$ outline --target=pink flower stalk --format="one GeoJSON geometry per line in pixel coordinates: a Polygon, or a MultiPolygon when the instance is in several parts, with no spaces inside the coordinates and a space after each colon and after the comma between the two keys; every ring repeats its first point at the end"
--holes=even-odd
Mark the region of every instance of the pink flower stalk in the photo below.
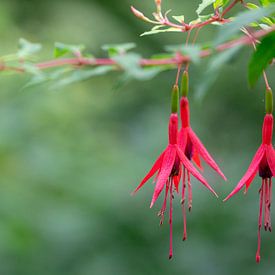
{"type": "MultiPolygon", "coordinates": [[[[180,101],[180,106],[181,120],[182,126],[179,132],[178,142],[179,148],[183,151],[185,155],[190,161],[193,160],[198,167],[202,170],[200,159],[200,155],[204,159],[207,164],[211,167],[226,181],[226,178],[219,167],[204,146],[192,129],[190,125],[190,117],[189,102],[187,97],[183,96],[180,101]]],[[[182,206],[184,221],[184,238],[182,239],[187,239],[186,228],[185,198],[186,180],[186,173],[187,175],[188,197],[188,208],[191,212],[192,204],[192,188],[190,180],[190,172],[183,167],[183,174],[182,197],[182,206]]]]}
{"type": "Polygon", "coordinates": [[[200,173],[196,169],[181,150],[177,144],[178,136],[178,117],[177,113],[173,113],[170,115],[169,126],[169,143],[165,150],[163,151],[154,164],[151,169],[138,186],[133,193],[137,192],[153,175],[157,173],[156,177],[154,181],[156,183],[150,207],[151,208],[154,204],[165,187],[164,201],[159,214],[161,217],[160,223],[162,224],[164,219],[164,215],[166,208],[168,193],[170,192],[169,200],[170,208],[169,214],[170,234],[170,240],[169,259],[171,259],[173,254],[172,251],[172,215],[173,207],[172,209],[173,191],[175,190],[178,192],[179,183],[182,172],[182,165],[186,171],[187,169],[189,176],[191,172],[191,174],[195,177],[215,195],[218,196],[215,192],[200,173]]]}
{"type": "Polygon", "coordinates": [[[275,174],[275,154],[274,149],[272,145],[273,125],[273,114],[266,114],[264,118],[263,126],[262,131],[262,143],[256,153],[247,171],[235,188],[225,199],[224,202],[230,198],[238,192],[245,186],[245,191],[246,193],[250,185],[258,172],[262,180],[261,186],[259,191],[260,197],[260,202],[258,224],[258,245],[256,255],[256,260],[259,264],[260,260],[260,254],[261,238],[260,234],[262,225],[262,220],[264,220],[264,226],[265,230],[272,230],[271,224],[270,209],[272,197],[272,178],[275,174]],[[263,215],[263,207],[264,209],[264,218],[263,215]]]}

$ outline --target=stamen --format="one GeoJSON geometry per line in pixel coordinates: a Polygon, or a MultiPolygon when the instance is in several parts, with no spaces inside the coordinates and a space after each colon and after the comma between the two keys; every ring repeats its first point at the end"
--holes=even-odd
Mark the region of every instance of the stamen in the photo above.
{"type": "Polygon", "coordinates": [[[188,178],[188,206],[189,212],[191,211],[192,207],[192,189],[190,177],[190,173],[189,171],[187,172],[188,178]]]}
{"type": "Polygon", "coordinates": [[[170,232],[170,242],[169,255],[169,259],[171,259],[173,255],[172,240],[173,242],[172,237],[172,216],[173,208],[172,204],[173,196],[173,190],[172,181],[170,181],[170,211],[169,216],[170,232]]]}
{"type": "Polygon", "coordinates": [[[186,219],[185,202],[185,192],[186,186],[185,182],[186,172],[185,167],[183,171],[183,175],[182,192],[182,198],[181,203],[182,207],[183,221],[183,240],[184,242],[187,238],[187,230],[186,219]]]}
{"type": "Polygon", "coordinates": [[[264,214],[264,230],[267,231],[268,225],[268,207],[269,201],[268,203],[269,195],[267,179],[264,179],[264,207],[265,205],[264,214]]]}
{"type": "Polygon", "coordinates": [[[165,194],[164,201],[161,209],[158,214],[158,216],[160,216],[161,217],[160,222],[160,227],[163,224],[164,220],[164,216],[166,209],[167,202],[167,198],[169,187],[169,182],[167,181],[166,185],[165,194]]]}
{"type": "Polygon", "coordinates": [[[258,227],[258,243],[256,255],[256,262],[259,263],[260,261],[260,255],[261,239],[261,235],[260,233],[262,225],[262,214],[263,202],[264,186],[264,179],[262,179],[262,186],[260,190],[260,199],[259,210],[258,227]]]}
{"type": "Polygon", "coordinates": [[[270,232],[272,231],[271,218],[271,214],[270,216],[271,211],[272,195],[272,180],[273,179],[269,178],[269,203],[268,207],[269,215],[269,228],[268,228],[270,232]]]}
{"type": "Polygon", "coordinates": [[[185,199],[185,191],[186,183],[185,185],[186,177],[186,169],[187,168],[183,167],[183,172],[182,187],[182,198],[181,203],[184,203],[185,199]]]}

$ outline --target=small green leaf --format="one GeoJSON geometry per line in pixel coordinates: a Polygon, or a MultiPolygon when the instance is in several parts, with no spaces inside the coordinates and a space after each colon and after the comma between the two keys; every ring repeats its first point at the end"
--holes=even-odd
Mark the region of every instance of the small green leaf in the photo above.
{"type": "Polygon", "coordinates": [[[180,52],[181,54],[189,56],[194,63],[197,64],[200,62],[200,57],[201,47],[198,45],[186,45],[188,46],[182,45],[167,45],[169,46],[165,46],[165,49],[170,52],[174,52],[175,53],[180,52]]]}
{"type": "Polygon", "coordinates": [[[200,15],[204,9],[205,9],[216,1],[217,0],[203,0],[201,4],[199,6],[196,11],[197,14],[200,15]]]}
{"type": "Polygon", "coordinates": [[[257,9],[260,7],[253,3],[248,3],[246,4],[247,8],[252,9],[257,9]]]}
{"type": "Polygon", "coordinates": [[[200,83],[197,88],[196,97],[198,100],[202,100],[206,93],[216,80],[218,77],[220,72],[223,65],[229,62],[230,59],[241,49],[242,45],[239,45],[239,46],[229,49],[223,52],[217,54],[212,57],[209,62],[207,68],[207,70],[202,77],[200,81],[200,83]]]}
{"type": "Polygon", "coordinates": [[[240,13],[233,21],[223,26],[218,34],[217,38],[214,42],[215,46],[229,39],[239,31],[239,29],[254,22],[262,19],[263,17],[268,16],[274,12],[275,12],[275,5],[269,5],[268,7],[255,9],[240,13]]]}
{"type": "Polygon", "coordinates": [[[40,85],[50,81],[53,81],[58,79],[65,74],[71,71],[72,69],[71,67],[67,67],[65,68],[60,68],[53,71],[54,72],[46,73],[41,71],[41,72],[42,73],[33,75],[29,82],[27,82],[23,89],[26,88],[37,85],[40,85]]]}
{"type": "Polygon", "coordinates": [[[22,65],[22,67],[26,73],[28,73],[34,75],[41,75],[42,73],[42,72],[38,67],[33,64],[28,62],[24,62],[22,65]]]}
{"type": "Polygon", "coordinates": [[[150,35],[159,33],[172,32],[181,32],[181,30],[180,29],[171,27],[172,28],[160,29],[154,29],[154,28],[150,31],[145,32],[140,35],[141,36],[150,35]]]}
{"type": "Polygon", "coordinates": [[[180,15],[182,16],[172,16],[174,19],[180,23],[184,23],[184,19],[185,19],[184,15],[180,15]]]}
{"type": "Polygon", "coordinates": [[[248,71],[248,78],[250,86],[254,86],[261,75],[264,69],[265,69],[275,56],[275,33],[270,33],[270,34],[264,37],[261,42],[257,47],[256,51],[253,54],[250,61],[248,71]]]}
{"type": "Polygon", "coordinates": [[[92,69],[86,70],[78,70],[74,71],[67,77],[61,79],[55,83],[52,87],[53,88],[59,88],[78,82],[85,80],[86,80],[92,77],[97,76],[103,75],[115,69],[114,68],[113,66],[101,66],[92,69]]]}
{"type": "Polygon", "coordinates": [[[136,44],[134,43],[124,43],[122,44],[113,44],[103,45],[102,48],[103,50],[108,51],[109,56],[112,57],[117,55],[121,55],[126,53],[128,51],[136,47],[136,44]]]}
{"type": "Polygon", "coordinates": [[[81,53],[85,48],[85,46],[83,45],[74,45],[66,44],[58,42],[55,43],[54,54],[55,58],[61,57],[62,56],[68,53],[75,54],[73,55],[81,53]]]}
{"type": "Polygon", "coordinates": [[[225,5],[226,7],[226,4],[230,1],[228,0],[216,0],[213,5],[214,9],[223,8],[225,5]]]}
{"type": "Polygon", "coordinates": [[[166,66],[142,68],[140,65],[141,56],[137,54],[133,53],[129,53],[124,55],[116,56],[113,58],[123,69],[128,78],[132,78],[140,80],[147,80],[152,78],[162,71],[167,69],[167,67],[166,66]]]}
{"type": "Polygon", "coordinates": [[[260,2],[262,5],[263,6],[267,6],[271,4],[271,3],[275,3],[275,0],[260,0],[260,2]]]}
{"type": "Polygon", "coordinates": [[[40,51],[42,47],[41,44],[36,43],[32,43],[23,38],[20,38],[19,41],[19,49],[17,53],[17,56],[20,58],[25,58],[34,54],[40,51]]]}

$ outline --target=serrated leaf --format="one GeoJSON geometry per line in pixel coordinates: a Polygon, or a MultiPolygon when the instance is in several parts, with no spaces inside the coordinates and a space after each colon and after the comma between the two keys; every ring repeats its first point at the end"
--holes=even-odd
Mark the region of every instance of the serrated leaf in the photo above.
{"type": "Polygon", "coordinates": [[[159,33],[172,32],[181,32],[181,30],[177,28],[168,28],[166,29],[153,29],[149,31],[142,33],[140,36],[150,35],[159,33]]]}
{"type": "Polygon", "coordinates": [[[102,48],[103,50],[108,51],[109,56],[112,57],[117,56],[115,55],[120,55],[124,54],[128,51],[136,47],[136,45],[137,44],[129,42],[131,43],[115,44],[111,44],[103,45],[102,48]]]}
{"type": "Polygon", "coordinates": [[[199,6],[196,11],[197,14],[200,15],[204,9],[205,9],[209,6],[213,4],[216,0],[203,0],[201,4],[199,6]]]}
{"type": "Polygon", "coordinates": [[[24,62],[21,67],[23,68],[25,72],[33,75],[41,75],[42,73],[42,72],[38,67],[33,64],[28,62],[24,62]]]}
{"type": "Polygon", "coordinates": [[[42,47],[41,44],[36,43],[32,43],[23,38],[20,38],[19,41],[19,49],[17,53],[17,56],[20,58],[25,58],[34,54],[40,51],[42,47]]]}
{"type": "Polygon", "coordinates": [[[201,22],[200,18],[198,18],[189,22],[189,25],[193,25],[197,24],[201,22]]]}
{"type": "Polygon", "coordinates": [[[54,57],[57,58],[62,56],[68,53],[74,54],[74,55],[82,52],[85,48],[85,46],[83,45],[74,45],[66,44],[58,42],[55,43],[54,53],[54,57]]]}
{"type": "Polygon", "coordinates": [[[250,86],[254,86],[261,75],[264,69],[265,69],[275,56],[275,33],[270,33],[269,35],[265,36],[262,40],[260,44],[259,43],[256,50],[253,54],[251,58],[249,63],[248,74],[248,78],[250,86]]]}
{"type": "Polygon", "coordinates": [[[174,19],[180,23],[184,23],[184,19],[185,19],[184,15],[180,15],[182,16],[172,16],[174,19]]]}
{"type": "Polygon", "coordinates": [[[142,68],[140,65],[141,56],[137,54],[133,53],[129,53],[124,55],[114,57],[113,59],[118,63],[118,65],[122,67],[128,77],[140,80],[147,80],[152,78],[162,71],[167,69],[167,67],[163,66],[158,67],[142,68]]]}
{"type": "Polygon", "coordinates": [[[58,81],[53,85],[52,84],[52,88],[59,88],[78,82],[85,80],[86,80],[92,77],[97,76],[103,75],[113,70],[115,68],[112,66],[102,66],[87,70],[78,70],[74,71],[67,77],[63,78],[58,81]]]}
{"type": "Polygon", "coordinates": [[[205,15],[199,15],[200,22],[202,22],[206,21],[211,18],[214,14],[212,12],[211,14],[205,15]]]}
{"type": "Polygon", "coordinates": [[[52,72],[48,73],[42,72],[39,74],[33,75],[29,82],[27,82],[23,89],[26,88],[37,85],[39,85],[43,84],[47,82],[56,80],[65,74],[73,70],[72,69],[71,67],[65,67],[67,68],[63,68],[57,69],[52,72]]]}
{"type": "Polygon", "coordinates": [[[207,70],[202,77],[197,88],[196,97],[198,100],[202,100],[206,93],[209,89],[214,83],[218,77],[222,67],[225,64],[231,59],[232,59],[235,54],[241,49],[242,45],[238,45],[238,46],[217,54],[212,57],[209,61],[208,65],[207,70]]]}
{"type": "Polygon", "coordinates": [[[248,3],[246,4],[247,8],[252,9],[257,9],[260,7],[253,3],[248,3]]]}
{"type": "Polygon", "coordinates": [[[275,0],[260,0],[260,2],[263,6],[267,6],[273,3],[275,3],[275,0]]]}
{"type": "Polygon", "coordinates": [[[255,9],[240,13],[233,21],[223,26],[219,32],[217,37],[214,42],[214,45],[217,45],[229,39],[239,31],[239,29],[256,21],[260,20],[264,17],[269,15],[275,12],[275,5],[269,5],[268,7],[255,9]]]}
{"type": "Polygon", "coordinates": [[[229,1],[230,0],[216,0],[213,5],[214,9],[222,8],[226,6],[229,1]]]}
{"type": "Polygon", "coordinates": [[[181,54],[189,56],[192,61],[196,64],[198,64],[200,61],[200,57],[201,47],[198,45],[167,45],[169,46],[165,46],[165,49],[170,52],[174,52],[175,53],[180,52],[181,54]]]}

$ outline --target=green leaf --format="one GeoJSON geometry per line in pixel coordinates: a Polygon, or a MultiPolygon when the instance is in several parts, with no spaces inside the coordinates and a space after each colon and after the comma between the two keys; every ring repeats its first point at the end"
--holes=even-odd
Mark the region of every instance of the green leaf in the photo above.
{"type": "Polygon", "coordinates": [[[275,3],[275,0],[261,0],[259,1],[262,5],[263,6],[267,6],[273,3],[275,3]]]}
{"type": "Polygon", "coordinates": [[[213,5],[214,9],[217,9],[225,6],[229,1],[230,0],[216,0],[213,5]]]}
{"type": "Polygon", "coordinates": [[[205,9],[216,1],[217,0],[203,0],[201,4],[199,6],[196,11],[197,14],[200,15],[204,9],[205,9]]]}
{"type": "Polygon", "coordinates": [[[58,42],[55,43],[54,54],[55,58],[61,57],[62,56],[68,53],[77,54],[81,53],[85,48],[85,46],[83,45],[75,45],[65,44],[58,42]]]}
{"type": "Polygon", "coordinates": [[[34,54],[40,51],[42,47],[41,44],[36,43],[32,43],[23,38],[20,38],[19,41],[19,49],[17,53],[18,58],[25,58],[34,54]]]}
{"type": "Polygon", "coordinates": [[[138,54],[133,53],[129,53],[124,55],[114,57],[114,60],[122,67],[125,72],[125,75],[128,77],[140,80],[147,80],[151,79],[156,76],[156,75],[162,71],[167,69],[167,67],[166,66],[154,67],[143,68],[140,66],[140,62],[141,58],[138,54]]]}
{"type": "Polygon", "coordinates": [[[212,86],[218,77],[221,70],[222,66],[230,61],[235,54],[241,49],[242,45],[239,45],[239,46],[232,48],[220,53],[213,56],[210,60],[208,64],[207,69],[202,78],[200,81],[200,83],[197,88],[196,97],[198,100],[202,100],[211,86],[212,86]]]}
{"type": "MultiPolygon", "coordinates": [[[[266,17],[266,16],[262,18],[261,21],[262,22],[264,23],[264,27],[265,29],[265,25],[272,26],[273,26],[274,22],[274,19],[271,17],[266,17]]],[[[257,9],[260,7],[252,3],[247,3],[247,7],[250,9],[257,9]]],[[[250,26],[257,27],[261,27],[261,24],[255,23],[254,22],[250,24],[250,26]]]]}
{"type": "Polygon", "coordinates": [[[181,30],[180,29],[171,27],[171,28],[162,29],[158,29],[154,28],[149,31],[142,33],[140,36],[150,35],[159,33],[172,32],[181,32],[181,30]]]}
{"type": "Polygon", "coordinates": [[[174,19],[180,23],[183,23],[185,18],[184,15],[180,15],[182,16],[172,16],[174,19]]]}
{"type": "Polygon", "coordinates": [[[189,56],[194,63],[198,64],[200,61],[200,57],[201,47],[198,45],[186,45],[188,46],[182,45],[167,45],[169,46],[165,46],[165,49],[170,52],[174,52],[175,53],[180,52],[181,54],[189,56]]]}
{"type": "Polygon", "coordinates": [[[40,74],[36,74],[31,78],[29,82],[27,82],[23,89],[26,88],[37,85],[40,85],[50,81],[53,81],[58,79],[65,74],[73,70],[72,69],[71,67],[65,67],[67,68],[63,68],[57,69],[50,73],[41,72],[40,74]]]}
{"type": "Polygon", "coordinates": [[[108,51],[109,56],[112,57],[117,55],[121,55],[126,53],[128,51],[136,47],[136,44],[134,43],[124,43],[122,44],[113,44],[103,45],[102,48],[103,50],[108,51]]]}
{"type": "Polygon", "coordinates": [[[210,13],[212,14],[204,15],[199,15],[199,19],[201,23],[202,22],[206,21],[211,18],[214,14],[215,13],[210,13]]]}
{"type": "Polygon", "coordinates": [[[217,38],[214,42],[215,46],[229,39],[239,31],[239,29],[255,21],[257,21],[261,19],[266,16],[268,16],[273,13],[275,12],[275,5],[269,5],[268,7],[255,9],[240,13],[233,21],[223,26],[218,34],[217,38]]]}
{"type": "Polygon", "coordinates": [[[248,74],[248,78],[250,86],[254,86],[261,75],[263,71],[268,65],[275,57],[275,33],[270,33],[270,34],[264,37],[261,42],[257,47],[256,51],[253,54],[249,63],[248,74]]]}
{"type": "Polygon", "coordinates": [[[53,85],[52,88],[60,88],[74,83],[88,79],[92,77],[97,76],[103,75],[115,69],[114,68],[113,66],[101,66],[92,69],[86,70],[78,70],[74,71],[67,77],[63,78],[53,85]]]}

